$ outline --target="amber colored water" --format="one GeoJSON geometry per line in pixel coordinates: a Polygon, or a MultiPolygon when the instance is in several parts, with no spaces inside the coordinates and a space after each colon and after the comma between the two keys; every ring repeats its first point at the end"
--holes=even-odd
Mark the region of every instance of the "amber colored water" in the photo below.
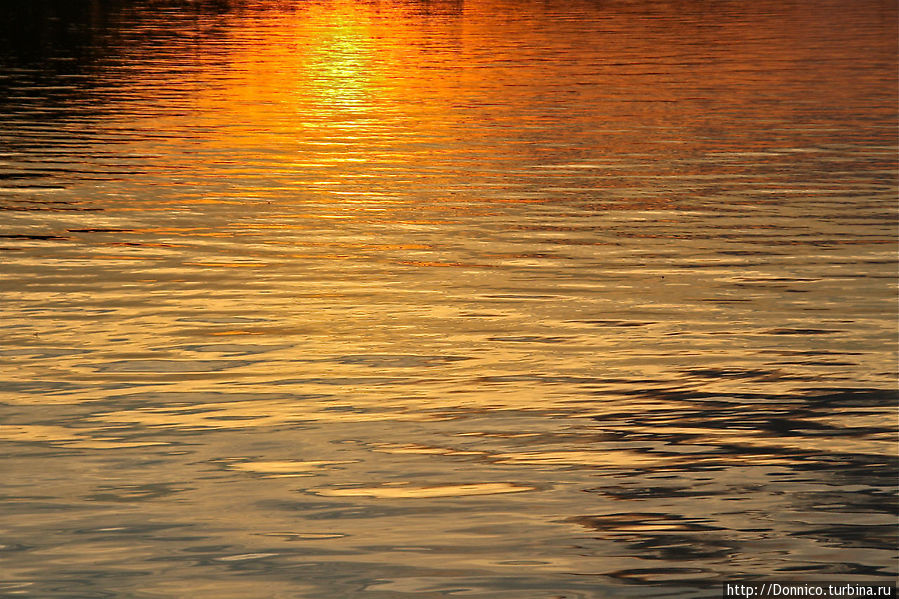
{"type": "Polygon", "coordinates": [[[3,450],[0,543],[0,596],[32,598],[350,599],[719,597],[722,580],[896,580],[896,393],[897,5],[892,0],[464,0],[301,1],[47,0],[0,7],[0,445],[3,450]]]}

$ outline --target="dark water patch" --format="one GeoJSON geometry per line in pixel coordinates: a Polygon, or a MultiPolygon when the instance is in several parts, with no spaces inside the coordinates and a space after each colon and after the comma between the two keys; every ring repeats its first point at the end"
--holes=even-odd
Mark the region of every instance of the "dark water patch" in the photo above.
{"type": "MultiPolygon", "coordinates": [[[[116,524],[108,522],[102,526],[96,528],[74,529],[70,533],[77,535],[85,535],[100,540],[117,540],[123,538],[128,538],[150,536],[161,536],[157,533],[166,533],[166,539],[188,540],[192,538],[178,535],[172,536],[168,533],[174,531],[189,530],[192,525],[177,523],[148,523],[134,524],[123,522],[116,524]]],[[[166,495],[157,495],[161,497],[166,495]]]]}
{"type": "Polygon", "coordinates": [[[188,345],[154,348],[154,351],[186,351],[206,353],[218,353],[235,356],[250,355],[257,355],[290,348],[294,346],[290,344],[272,345],[244,344],[224,344],[188,345]]]}
{"type": "Polygon", "coordinates": [[[104,211],[104,208],[94,207],[82,207],[40,206],[10,206],[0,205],[0,211],[23,212],[97,212],[104,211]]]}
{"type": "Polygon", "coordinates": [[[620,383],[651,384],[660,382],[650,380],[636,381],[632,379],[624,379],[612,378],[554,375],[545,375],[521,373],[522,374],[510,374],[478,377],[475,381],[477,383],[504,383],[535,382],[549,384],[572,385],[606,385],[620,383]]]}
{"type": "Polygon", "coordinates": [[[60,205],[69,206],[82,204],[84,202],[69,200],[55,200],[43,198],[39,199],[31,198],[10,198],[6,198],[6,201],[23,204],[55,205],[60,205]]]}
{"type": "Polygon", "coordinates": [[[574,320],[568,322],[576,323],[589,324],[601,326],[616,327],[639,327],[652,325],[658,323],[650,321],[632,321],[610,320],[574,320]]]}
{"type": "Polygon", "coordinates": [[[55,185],[27,184],[18,185],[7,187],[0,187],[0,193],[18,193],[36,191],[62,191],[66,188],[55,185]]]}
{"type": "Polygon", "coordinates": [[[267,382],[268,385],[303,385],[307,384],[345,387],[370,386],[407,385],[417,384],[418,379],[389,377],[335,377],[333,378],[303,378],[272,380],[267,382]]]}
{"type": "Polygon", "coordinates": [[[75,570],[63,568],[52,576],[43,578],[38,582],[33,582],[15,591],[10,597],[21,596],[21,593],[39,593],[40,597],[65,599],[76,596],[80,599],[113,599],[121,594],[121,590],[106,591],[102,589],[114,586],[119,589],[126,587],[133,577],[148,576],[153,573],[149,570],[120,570],[110,573],[107,569],[95,567],[75,570]]]}
{"type": "Polygon", "coordinates": [[[852,562],[843,562],[841,563],[832,563],[803,566],[788,566],[776,568],[776,572],[792,572],[813,573],[819,578],[826,575],[836,579],[838,576],[843,580],[849,576],[858,577],[863,580],[862,577],[879,578],[885,577],[895,579],[898,571],[894,568],[882,567],[874,567],[863,564],[852,562]]]}
{"type": "Polygon", "coordinates": [[[899,399],[899,390],[852,388],[847,389],[835,388],[811,388],[804,391],[802,395],[809,403],[819,409],[823,408],[852,407],[879,407],[891,410],[895,408],[899,399]]]}
{"type": "Polygon", "coordinates": [[[640,552],[648,560],[677,561],[688,561],[725,559],[734,554],[744,551],[746,544],[730,541],[724,538],[716,539],[708,535],[661,534],[654,536],[650,533],[645,535],[641,535],[638,541],[626,543],[633,552],[640,552]]]}
{"type": "MultiPolygon", "coordinates": [[[[684,497],[702,497],[708,495],[708,490],[696,489],[685,486],[678,486],[675,484],[670,486],[632,487],[600,487],[592,489],[585,489],[586,492],[592,492],[607,495],[616,499],[626,500],[679,498],[684,497]]],[[[588,520],[583,522],[575,521],[576,523],[580,523],[592,526],[592,521],[588,520]]]]}
{"type": "MultiPolygon", "coordinates": [[[[69,500],[65,502],[48,501],[48,496],[35,497],[31,496],[5,496],[3,499],[5,503],[4,509],[11,514],[31,514],[44,515],[78,513],[82,512],[90,511],[94,508],[86,504],[69,500]]],[[[52,459],[53,456],[47,456],[52,459]]]]}
{"type": "Polygon", "coordinates": [[[555,337],[533,336],[497,336],[488,338],[489,341],[514,342],[525,343],[563,343],[574,339],[574,337],[555,337]]]}
{"type": "Polygon", "coordinates": [[[774,328],[763,332],[762,334],[773,335],[826,335],[844,332],[846,331],[843,329],[815,329],[811,328],[807,329],[797,328],[774,328]]]}
{"type": "Polygon", "coordinates": [[[70,239],[69,237],[47,234],[0,234],[0,239],[14,239],[37,240],[65,240],[70,239]]]}
{"type": "Polygon", "coordinates": [[[245,360],[174,360],[152,359],[150,360],[123,360],[86,365],[98,372],[121,373],[131,372],[138,373],[193,373],[218,372],[249,365],[256,362],[245,360]]]}
{"type": "Polygon", "coordinates": [[[849,405],[893,407],[899,398],[899,390],[858,387],[843,388],[835,387],[808,387],[796,389],[791,393],[774,393],[740,392],[723,394],[710,391],[674,388],[664,389],[654,389],[650,391],[637,390],[625,391],[626,395],[631,396],[657,397],[684,402],[698,401],[722,405],[726,404],[743,403],[750,405],[778,402],[785,404],[807,403],[812,404],[825,404],[832,407],[839,405],[849,405]]]}
{"type": "Polygon", "coordinates": [[[248,552],[246,548],[233,545],[198,545],[180,549],[177,554],[151,558],[151,562],[160,563],[173,562],[204,570],[211,568],[225,572],[257,572],[262,575],[269,575],[280,572],[290,572],[290,566],[296,564],[297,558],[302,558],[302,562],[308,562],[312,557],[316,563],[323,558],[334,558],[355,554],[357,551],[341,550],[324,547],[307,548],[302,546],[284,547],[260,547],[248,552]]]}
{"type": "Polygon", "coordinates": [[[105,402],[131,407],[133,405],[144,405],[160,407],[217,404],[226,404],[231,402],[294,400],[300,400],[325,397],[317,394],[305,394],[261,392],[208,391],[141,391],[143,392],[130,393],[110,396],[105,402]]]}
{"type": "Polygon", "coordinates": [[[122,503],[140,502],[166,498],[190,490],[191,486],[181,483],[153,483],[146,484],[102,485],[95,492],[83,497],[87,501],[122,503]]]}
{"type": "Polygon", "coordinates": [[[125,242],[108,242],[103,245],[118,247],[135,247],[158,248],[177,248],[184,247],[184,244],[155,243],[125,242]]]}
{"type": "Polygon", "coordinates": [[[544,300],[553,300],[558,299],[558,296],[552,295],[528,294],[494,294],[485,296],[488,299],[500,299],[523,300],[531,300],[535,299],[544,300]]]}
{"type": "Polygon", "coordinates": [[[711,569],[684,567],[662,567],[658,568],[636,568],[605,573],[604,576],[630,583],[637,583],[658,585],[665,584],[693,584],[700,588],[712,586],[709,581],[717,578],[715,571],[711,569]]]}
{"type": "Polygon", "coordinates": [[[808,360],[806,361],[784,361],[778,362],[779,365],[792,366],[814,366],[831,367],[844,366],[849,367],[858,365],[858,362],[843,362],[835,360],[808,360]]]}
{"type": "Polygon", "coordinates": [[[340,504],[332,501],[313,502],[305,501],[284,501],[266,500],[256,504],[265,509],[293,512],[303,512],[303,518],[313,521],[330,520],[339,521],[349,519],[353,520],[375,518],[387,518],[424,515],[436,517],[445,517],[451,514],[459,512],[461,508],[443,503],[417,504],[375,503],[357,504],[341,500],[340,504]]]}
{"type": "Polygon", "coordinates": [[[797,377],[786,375],[782,370],[746,369],[731,367],[724,368],[714,368],[692,369],[684,370],[683,373],[693,376],[716,379],[721,378],[754,379],[779,380],[789,380],[802,377],[797,377]]]}
{"type": "Polygon", "coordinates": [[[672,531],[691,532],[717,530],[721,530],[720,527],[710,526],[699,521],[672,514],[629,512],[587,516],[579,516],[568,520],[568,521],[609,534],[639,534],[639,532],[656,529],[662,531],[672,531]]]}
{"type": "Polygon", "coordinates": [[[50,358],[91,353],[93,350],[69,348],[29,347],[17,349],[0,349],[0,356],[27,356],[33,358],[50,358]]]}
{"type": "Polygon", "coordinates": [[[67,381],[40,381],[32,380],[30,381],[0,381],[0,390],[8,392],[17,393],[38,394],[40,395],[73,392],[77,392],[83,390],[83,385],[67,381]]]}
{"type": "Polygon", "coordinates": [[[86,228],[84,229],[67,229],[67,232],[74,233],[112,233],[133,232],[133,229],[126,229],[104,228],[86,228]]]}
{"type": "Polygon", "coordinates": [[[315,541],[346,538],[348,535],[342,533],[326,532],[306,532],[302,533],[286,532],[281,533],[273,532],[267,533],[258,533],[262,536],[273,537],[292,542],[315,541]]]}
{"type": "Polygon", "coordinates": [[[374,368],[395,368],[430,367],[473,359],[466,356],[443,355],[387,354],[360,354],[358,355],[351,355],[337,356],[331,360],[343,364],[362,365],[374,368]]]}
{"type": "Polygon", "coordinates": [[[899,491],[887,488],[886,489],[871,488],[848,491],[844,491],[837,488],[831,488],[819,491],[795,492],[794,497],[797,502],[810,510],[821,511],[830,511],[840,513],[878,513],[899,516],[899,491]]]}
{"type": "Polygon", "coordinates": [[[896,550],[897,534],[895,523],[877,525],[865,523],[855,525],[835,524],[815,529],[807,530],[792,535],[794,536],[811,537],[826,545],[850,548],[869,548],[892,552],[896,550]]]}
{"type": "Polygon", "coordinates": [[[238,316],[211,316],[209,317],[180,317],[174,320],[178,322],[207,323],[212,324],[237,324],[263,322],[270,322],[269,318],[238,316]]]}

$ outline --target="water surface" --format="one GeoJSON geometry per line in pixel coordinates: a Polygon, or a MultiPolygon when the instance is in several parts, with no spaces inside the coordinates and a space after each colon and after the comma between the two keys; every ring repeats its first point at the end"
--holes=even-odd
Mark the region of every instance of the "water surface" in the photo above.
{"type": "Polygon", "coordinates": [[[2,7],[0,31],[0,224],[3,495],[1,596],[104,598],[498,598],[715,597],[723,580],[896,580],[896,4],[888,0],[685,1],[324,0],[314,2],[97,0],[2,7]]]}

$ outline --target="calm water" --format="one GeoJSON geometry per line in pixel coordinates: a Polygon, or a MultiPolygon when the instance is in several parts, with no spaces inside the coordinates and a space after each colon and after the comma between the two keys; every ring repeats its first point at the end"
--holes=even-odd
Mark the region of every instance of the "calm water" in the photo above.
{"type": "Polygon", "coordinates": [[[573,598],[718,597],[722,579],[892,581],[896,576],[896,380],[897,6],[893,0],[587,0],[45,1],[0,8],[0,217],[3,500],[0,527],[0,594],[28,598],[573,598]]]}

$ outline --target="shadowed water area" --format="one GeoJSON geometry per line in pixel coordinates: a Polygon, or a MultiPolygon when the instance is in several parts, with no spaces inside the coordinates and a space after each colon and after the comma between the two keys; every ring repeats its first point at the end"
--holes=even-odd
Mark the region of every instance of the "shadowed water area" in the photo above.
{"type": "Polygon", "coordinates": [[[897,6],[889,0],[596,0],[46,1],[0,7],[0,445],[4,454],[0,534],[0,596],[34,598],[576,599],[719,596],[723,579],[895,581],[897,533],[896,380],[897,6]]]}

